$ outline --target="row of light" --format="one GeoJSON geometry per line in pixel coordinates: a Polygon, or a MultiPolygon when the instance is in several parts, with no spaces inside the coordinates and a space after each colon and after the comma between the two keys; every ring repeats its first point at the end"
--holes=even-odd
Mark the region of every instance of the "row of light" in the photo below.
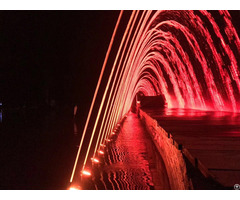
{"type": "MultiPolygon", "coordinates": [[[[139,76],[132,76],[133,71],[130,64],[132,61],[128,62],[128,58],[134,56],[133,53],[131,56],[131,49],[136,48],[135,39],[139,40],[140,35],[136,33],[143,31],[142,29],[148,18],[151,12],[142,11],[142,13],[138,11],[133,11],[130,18],[117,53],[112,70],[109,77],[98,112],[92,133],[89,143],[86,155],[84,160],[81,174],[91,174],[86,172],[85,166],[88,160],[89,155],[92,145],[95,145],[95,148],[92,161],[94,161],[96,149],[100,149],[97,151],[100,156],[105,153],[98,147],[102,148],[100,144],[106,145],[104,144],[111,142],[111,136],[113,137],[116,133],[120,126],[118,123],[114,131],[110,131],[115,125],[118,121],[122,120],[123,117],[130,109],[133,99],[138,91],[133,87],[132,81],[137,81],[139,76]],[[98,124],[101,123],[100,132],[99,130],[96,144],[93,144],[94,139],[98,124]],[[104,114],[102,119],[100,118],[102,112],[104,114]],[[140,14],[140,21],[137,20],[140,14]],[[136,31],[134,28],[137,22],[136,31]]],[[[88,116],[87,121],[84,128],[84,133],[81,140],[80,145],[74,167],[70,182],[72,182],[78,160],[85,135],[90,118],[97,93],[101,80],[106,63],[104,63],[97,86],[88,116]]],[[[142,86],[135,86],[138,88],[144,87],[147,85],[142,84],[142,86]]],[[[107,54],[105,60],[108,56],[107,54]]],[[[115,28],[116,30],[117,24],[115,28]]]]}
{"type": "MultiPolygon", "coordinates": [[[[110,137],[115,135],[117,130],[119,129],[120,125],[117,125],[114,131],[109,131],[114,127],[116,122],[120,121],[123,117],[130,109],[132,100],[135,95],[130,91],[131,96],[129,99],[128,93],[128,89],[132,90],[130,82],[131,78],[131,68],[126,66],[128,56],[124,56],[126,52],[130,55],[130,50],[133,46],[133,38],[137,37],[137,32],[134,32],[134,27],[137,22],[137,30],[140,29],[142,21],[146,14],[145,10],[141,15],[139,23],[137,21],[140,11],[133,11],[132,13],[125,31],[112,68],[102,99],[91,136],[86,154],[81,172],[81,174],[90,174],[84,172],[86,171],[85,167],[89,158],[90,149],[95,145],[95,149],[93,154],[93,158],[95,158],[95,152],[97,151],[99,155],[105,154],[101,149],[97,150],[97,149],[102,146],[98,144],[105,144],[111,142],[111,138],[110,137]],[[94,139],[98,124],[101,123],[101,127],[98,135],[96,144],[93,144],[94,139]],[[104,114],[102,119],[100,118],[102,112],[104,114]],[[130,41],[130,46],[129,50],[127,47],[130,41]],[[134,35],[132,39],[132,34],[134,35]],[[123,65],[125,67],[120,67],[123,65]],[[102,109],[105,108],[105,110],[102,109]]],[[[70,182],[72,182],[78,160],[83,142],[92,111],[93,107],[101,80],[105,66],[105,61],[104,63],[97,86],[86,123],[84,129],[84,133],[81,140],[74,167],[70,182]]],[[[135,94],[138,91],[134,91],[135,94]]],[[[107,54],[105,60],[108,56],[107,54]]],[[[135,76],[134,80],[137,78],[135,76]]],[[[95,159],[90,159],[93,161],[95,159]]],[[[115,28],[116,30],[117,24],[115,28]]]]}
{"type": "MultiPolygon", "coordinates": [[[[70,180],[70,183],[72,183],[74,178],[76,169],[78,164],[79,157],[81,152],[83,143],[85,138],[86,133],[89,123],[92,113],[95,103],[96,97],[97,99],[98,92],[101,82],[110,53],[113,43],[119,25],[122,17],[123,11],[120,11],[118,19],[112,35],[111,39],[104,61],[96,88],[94,93],[93,98],[89,111],[86,122],[84,128],[82,136],[75,161],[74,164],[73,169],[70,180]]],[[[92,143],[94,138],[96,127],[97,122],[99,118],[99,113],[98,113],[94,127],[88,146],[87,150],[82,166],[82,171],[84,171],[85,166],[89,156],[90,150],[92,147],[92,143]]],[[[102,107],[102,103],[101,105],[99,109],[100,111],[102,107]]],[[[95,147],[98,147],[98,144],[95,144],[95,147]]],[[[102,134],[98,134],[99,136],[102,134]]],[[[93,158],[95,156],[94,154],[93,158]]],[[[100,144],[102,143],[101,141],[100,144]]]]}
{"type": "MultiPolygon", "coordinates": [[[[140,11],[133,11],[130,18],[119,48],[113,67],[106,86],[98,112],[94,126],[89,143],[81,172],[81,176],[91,176],[90,171],[85,169],[87,163],[90,151],[92,144],[95,148],[92,159],[92,163],[96,163],[97,158],[94,156],[96,151],[100,157],[105,152],[100,148],[112,141],[111,137],[115,135],[120,126],[121,125],[117,124],[116,128],[112,131],[117,122],[121,120],[123,116],[131,106],[131,100],[126,102],[126,95],[127,97],[126,88],[122,85],[125,81],[128,82],[127,77],[125,68],[122,68],[120,63],[124,64],[127,60],[123,57],[124,53],[122,51],[126,52],[128,42],[131,41],[131,34],[134,28],[139,12],[140,11]],[[93,143],[98,124],[101,123],[101,127],[99,131],[96,144],[93,143]],[[101,120],[101,113],[105,113],[101,120]],[[121,104],[125,101],[125,105],[121,104]],[[119,58],[120,62],[118,63],[119,58]],[[105,110],[102,109],[105,108],[105,110]]],[[[72,183],[75,172],[76,167],[84,139],[87,128],[93,108],[98,90],[103,74],[104,69],[106,65],[105,61],[108,57],[109,53],[109,48],[103,65],[103,66],[97,86],[95,91],[94,96],[87,119],[84,129],[83,135],[80,143],[70,182],[72,183]]],[[[112,45],[111,43],[122,14],[122,10],[120,14],[109,47],[112,45]]],[[[145,14],[144,11],[141,20],[145,14]]]]}
{"type": "MultiPolygon", "coordinates": [[[[92,176],[91,171],[86,169],[85,169],[81,171],[80,175],[85,177],[89,177],[92,176]]],[[[104,144],[100,144],[100,149],[98,151],[99,156],[105,155],[104,154],[104,150],[102,149],[106,148],[106,145],[104,144]]],[[[113,130],[111,135],[116,135],[116,133],[118,133],[120,126],[120,124],[118,123],[116,128],[113,130]]],[[[100,160],[96,157],[92,157],[94,158],[91,158],[92,163],[95,164],[99,164],[100,162],[100,160]]],[[[69,190],[81,190],[81,187],[79,186],[74,185],[74,186],[69,187],[69,190]]],[[[113,140],[108,138],[105,140],[107,144],[108,143],[109,143],[113,140]]]]}

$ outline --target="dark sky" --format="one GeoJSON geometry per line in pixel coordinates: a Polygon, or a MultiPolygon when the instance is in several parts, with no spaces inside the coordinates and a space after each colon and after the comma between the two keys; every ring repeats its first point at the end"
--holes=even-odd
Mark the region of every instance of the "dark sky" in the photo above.
{"type": "Polygon", "coordinates": [[[45,104],[47,100],[53,99],[60,105],[82,103],[82,101],[89,101],[92,97],[96,84],[104,59],[119,13],[119,11],[0,11],[0,51],[1,55],[0,64],[1,69],[0,80],[0,99],[5,105],[9,106],[20,107],[24,105],[28,106],[45,104]]]}

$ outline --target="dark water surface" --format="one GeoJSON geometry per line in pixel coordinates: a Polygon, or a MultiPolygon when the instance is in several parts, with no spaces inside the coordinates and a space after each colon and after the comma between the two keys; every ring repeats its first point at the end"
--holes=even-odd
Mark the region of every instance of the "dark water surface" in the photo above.
{"type": "MultiPolygon", "coordinates": [[[[81,120],[74,121],[72,116],[65,113],[58,113],[52,112],[44,113],[39,110],[31,110],[27,111],[17,111],[4,113],[2,123],[0,123],[1,138],[0,143],[1,152],[0,157],[1,162],[0,173],[0,189],[18,189],[22,190],[35,189],[67,189],[69,182],[79,143],[81,137],[82,127],[81,120]]],[[[99,177],[95,176],[95,185],[93,189],[168,189],[168,180],[163,162],[140,121],[135,114],[129,114],[123,125],[116,141],[112,143],[111,147],[106,155],[105,164],[99,171],[99,177]]]]}
{"type": "Polygon", "coordinates": [[[2,123],[0,123],[0,131],[1,135],[0,146],[0,158],[1,162],[0,169],[0,189],[66,189],[69,181],[77,149],[77,145],[80,139],[80,135],[76,132],[80,125],[74,123],[73,119],[63,113],[57,114],[54,112],[44,113],[39,110],[30,110],[25,112],[21,111],[7,112],[4,113],[2,123]]]}

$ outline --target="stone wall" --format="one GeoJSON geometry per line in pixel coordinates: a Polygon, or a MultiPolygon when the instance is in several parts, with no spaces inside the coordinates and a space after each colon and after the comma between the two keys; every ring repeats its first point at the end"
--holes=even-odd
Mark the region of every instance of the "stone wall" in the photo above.
{"type": "Polygon", "coordinates": [[[186,166],[181,149],[182,149],[181,145],[178,145],[172,138],[171,134],[167,133],[163,128],[158,125],[157,121],[153,119],[143,111],[141,109],[140,111],[140,117],[143,122],[146,126],[146,127],[152,138],[156,146],[162,157],[166,167],[170,185],[172,190],[178,190],[193,189],[191,182],[187,175],[187,171],[186,166]]]}

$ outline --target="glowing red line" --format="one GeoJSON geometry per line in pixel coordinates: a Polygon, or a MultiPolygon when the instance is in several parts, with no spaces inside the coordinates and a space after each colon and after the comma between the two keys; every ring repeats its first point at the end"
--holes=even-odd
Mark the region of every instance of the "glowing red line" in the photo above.
{"type": "MultiPolygon", "coordinates": [[[[114,89],[114,93],[110,106],[109,113],[111,113],[109,117],[109,115],[107,116],[107,120],[109,123],[107,124],[112,124],[112,122],[113,118],[117,118],[116,110],[118,109],[119,110],[119,102],[120,100],[116,96],[117,91],[120,90],[121,92],[121,89],[117,89],[119,87],[120,79],[120,78],[118,79],[117,83],[115,91],[114,89]],[[110,116],[110,120],[109,118],[110,116]],[[113,117],[114,116],[116,117],[113,117]]],[[[105,137],[102,137],[101,140],[101,142],[103,138],[105,139],[108,135],[108,130],[112,128],[109,127],[112,125],[108,126],[107,131],[105,131],[107,123],[106,125],[105,123],[104,128],[104,133],[106,133],[105,137]]],[[[137,30],[143,18],[144,13],[141,17],[141,18],[138,24],[137,28],[137,30]]],[[[120,76],[118,77],[121,77],[124,75],[122,75],[124,70],[123,70],[124,68],[122,67],[120,74],[120,76]]],[[[122,52],[121,61],[120,59],[119,65],[121,65],[122,60],[124,53],[123,54],[122,52]]],[[[132,39],[131,42],[130,49],[133,43],[134,39],[132,39]]],[[[135,31],[133,38],[135,38],[136,33],[135,31]]],[[[118,119],[122,117],[119,116],[119,111],[118,113],[118,119]]],[[[126,62],[126,57],[125,60],[124,62],[126,62]]],[[[124,50],[123,52],[125,51],[125,47],[124,50]]],[[[128,51],[129,52],[130,48],[128,51]]],[[[125,64],[122,65],[124,66],[125,64]]]]}
{"type": "MultiPolygon", "coordinates": [[[[119,105],[121,101],[120,98],[116,97],[116,94],[119,95],[119,90],[121,94],[121,92],[122,90],[117,88],[119,88],[120,80],[122,79],[118,78],[117,84],[115,88],[113,97],[111,102],[109,111],[110,115],[107,116],[107,120],[106,120],[110,125],[107,127],[107,124],[104,125],[104,131],[102,132],[106,133],[101,137],[101,144],[104,139],[105,142],[105,140],[108,135],[109,129],[111,130],[111,127],[110,129],[113,119],[113,118],[117,118],[117,114],[116,114],[119,109],[119,105]],[[107,128],[108,129],[106,131],[106,126],[107,128]]],[[[135,35],[136,37],[137,32],[135,32],[132,40],[131,41],[130,47],[128,50],[128,55],[134,41],[135,35]]],[[[139,27],[143,18],[145,11],[144,11],[138,24],[137,29],[137,31],[139,27]]],[[[121,71],[119,77],[123,77],[124,67],[123,67],[122,66],[121,71]]],[[[125,53],[122,53],[121,59],[119,63],[119,65],[121,65],[124,54],[125,53]]],[[[118,121],[121,116],[119,116],[119,110],[118,112],[118,121]]],[[[126,61],[126,57],[123,65],[124,66],[125,66],[126,61]]],[[[125,48],[124,47],[124,51],[122,51],[125,52],[125,48]]]]}
{"type": "MultiPolygon", "coordinates": [[[[83,166],[83,170],[86,164],[90,149],[92,144],[93,138],[94,137],[97,126],[101,113],[105,100],[110,84],[113,76],[113,74],[115,70],[116,65],[113,65],[110,75],[108,79],[108,81],[103,95],[102,99],[97,116],[95,122],[94,126],[90,140],[90,141],[87,151],[84,161],[83,166]]],[[[135,13],[136,12],[133,12],[129,21],[126,31],[124,35],[123,41],[124,41],[129,28],[133,17],[135,13]]]]}
{"type": "MultiPolygon", "coordinates": [[[[106,115],[109,110],[109,103],[111,99],[112,95],[112,92],[114,88],[116,79],[117,77],[117,75],[119,71],[120,65],[118,65],[117,70],[115,74],[114,80],[111,88],[110,95],[109,95],[106,107],[102,121],[99,133],[96,144],[94,152],[94,156],[95,154],[95,153],[98,147],[100,136],[101,134],[102,136],[102,132],[103,124],[104,124],[106,115]]],[[[136,13],[134,11],[131,16],[126,29],[123,36],[120,46],[118,50],[117,55],[114,62],[114,63],[113,67],[114,69],[116,64],[121,50],[127,34],[134,14],[136,13]]],[[[136,14],[135,19],[136,21],[136,18],[137,14],[136,14]]],[[[124,48],[125,49],[126,47],[126,43],[124,48]]],[[[134,26],[132,26],[131,31],[133,27],[134,26]]],[[[127,41],[128,41],[129,37],[128,37],[127,41]]],[[[128,35],[130,36],[130,34],[128,35]]],[[[134,25],[134,22],[133,23],[134,25]]],[[[109,82],[110,84],[110,81],[109,82]]]]}
{"type": "Polygon", "coordinates": [[[82,145],[86,132],[90,118],[92,111],[96,98],[99,88],[102,78],[106,65],[111,49],[116,33],[117,30],[122,16],[123,11],[121,11],[118,18],[117,23],[116,23],[114,31],[109,45],[105,58],[100,75],[95,91],[93,99],[91,105],[88,115],[86,123],[84,129],[77,154],[76,160],[75,161],[74,166],[71,177],[70,182],[72,182],[75,172],[77,163],[79,158],[79,156],[81,149],[82,145]]]}
{"type": "MultiPolygon", "coordinates": [[[[239,67],[237,66],[236,52],[231,50],[231,45],[235,44],[240,53],[240,40],[231,22],[229,13],[226,11],[219,11],[227,25],[224,29],[229,41],[225,41],[215,20],[208,11],[199,11],[203,14],[199,16],[192,11],[175,11],[178,15],[189,19],[193,19],[184,24],[184,19],[180,22],[173,17],[166,20],[160,16],[172,11],[146,11],[142,12],[140,20],[136,21],[141,11],[134,11],[129,20],[112,68],[97,115],[86,155],[84,160],[83,169],[87,161],[97,127],[100,122],[100,116],[103,114],[101,125],[94,148],[94,156],[100,144],[105,143],[107,138],[112,132],[116,124],[129,110],[136,94],[141,91],[146,95],[152,95],[163,94],[167,101],[169,107],[182,107],[206,109],[210,107],[216,110],[226,110],[229,105],[233,112],[239,111],[239,101],[235,99],[235,95],[239,95],[240,89],[239,67]],[[201,18],[203,15],[212,25],[215,36],[219,39],[221,48],[214,44],[210,31],[201,18]],[[189,58],[187,50],[191,50],[195,56],[194,60],[198,65],[202,76],[200,81],[194,63],[190,63],[193,59],[189,58]],[[181,39],[172,29],[178,31],[183,35],[188,47],[181,45],[181,39]],[[220,52],[230,59],[229,64],[225,64],[219,52],[220,52]],[[206,84],[206,92],[203,91],[206,84]],[[104,112],[101,110],[106,106],[104,112]],[[168,32],[165,28],[169,28],[168,32]]],[[[79,151],[77,157],[78,158],[85,135],[85,129],[88,125],[100,82],[98,82],[81,141],[79,151]]],[[[108,53],[107,53],[99,80],[101,80],[105,65],[107,61],[108,53]]]]}

